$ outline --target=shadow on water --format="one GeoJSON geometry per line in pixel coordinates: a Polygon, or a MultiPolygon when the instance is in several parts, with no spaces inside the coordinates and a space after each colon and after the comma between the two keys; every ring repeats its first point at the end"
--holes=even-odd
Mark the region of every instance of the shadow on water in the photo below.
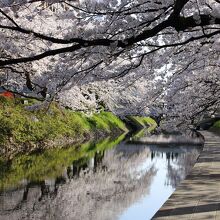
{"type": "Polygon", "coordinates": [[[9,220],[32,219],[43,220],[47,219],[64,220],[104,220],[117,219],[121,220],[144,219],[150,219],[172,193],[180,182],[189,172],[198,157],[201,148],[197,146],[146,145],[128,142],[124,139],[125,134],[115,139],[107,138],[97,143],[86,143],[80,146],[64,149],[55,149],[27,155],[21,155],[10,161],[6,161],[0,160],[0,219],[9,220]]]}

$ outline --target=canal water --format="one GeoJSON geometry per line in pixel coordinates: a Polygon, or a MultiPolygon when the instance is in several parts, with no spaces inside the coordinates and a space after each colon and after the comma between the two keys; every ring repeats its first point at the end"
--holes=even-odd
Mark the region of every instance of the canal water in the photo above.
{"type": "Polygon", "coordinates": [[[137,144],[131,141],[126,141],[123,135],[115,139],[108,138],[96,143],[86,143],[80,146],[76,146],[64,149],[54,149],[41,152],[34,152],[28,155],[21,155],[10,161],[5,161],[0,159],[0,220],[18,220],[22,219],[29,220],[33,219],[40,220],[140,220],[147,220],[152,218],[152,217],[173,192],[178,185],[186,176],[194,164],[201,150],[200,146],[178,145],[167,144],[165,145],[157,145],[137,144]]]}

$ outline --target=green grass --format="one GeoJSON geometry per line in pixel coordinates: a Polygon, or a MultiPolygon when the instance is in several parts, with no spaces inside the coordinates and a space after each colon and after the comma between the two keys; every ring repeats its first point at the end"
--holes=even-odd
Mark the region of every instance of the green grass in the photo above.
{"type": "Polygon", "coordinates": [[[25,109],[23,104],[16,103],[10,100],[7,100],[1,97],[0,102],[0,145],[9,143],[9,141],[18,144],[26,144],[44,142],[50,140],[58,139],[63,137],[72,139],[77,138],[77,140],[87,134],[94,132],[98,130],[102,131],[106,133],[111,133],[115,128],[126,132],[126,127],[122,121],[110,112],[102,112],[99,114],[94,114],[89,117],[82,113],[76,112],[69,110],[59,108],[56,103],[52,103],[49,110],[44,109],[39,111],[31,112],[25,109]]]}
{"type": "Polygon", "coordinates": [[[131,116],[128,117],[137,127],[142,128],[148,128],[149,133],[150,132],[154,130],[155,130],[155,129],[157,126],[157,124],[155,120],[149,117],[132,116],[131,116]]]}
{"type": "Polygon", "coordinates": [[[133,125],[133,126],[137,128],[137,132],[132,135],[132,140],[138,140],[142,137],[148,134],[153,132],[157,128],[157,124],[155,120],[149,117],[131,116],[128,117],[128,118],[133,125]]]}
{"type": "Polygon", "coordinates": [[[0,138],[0,142],[3,142],[9,138],[13,138],[14,142],[17,143],[39,142],[42,141],[50,140],[64,136],[68,137],[73,136],[79,135],[79,136],[88,131],[88,129],[82,122],[81,118],[76,114],[70,114],[64,115],[55,108],[50,110],[46,114],[44,111],[32,112],[27,111],[20,105],[11,105],[0,110],[0,133],[2,134],[0,138]]]}
{"type": "Polygon", "coordinates": [[[215,122],[213,126],[213,128],[220,129],[220,120],[216,122],[215,122]]]}
{"type": "Polygon", "coordinates": [[[127,129],[124,123],[116,116],[110,112],[103,112],[105,111],[101,112],[102,113],[92,115],[92,117],[88,118],[89,122],[97,128],[106,130],[110,132],[111,131],[115,129],[113,128],[118,128],[124,131],[127,131],[127,129]]]}

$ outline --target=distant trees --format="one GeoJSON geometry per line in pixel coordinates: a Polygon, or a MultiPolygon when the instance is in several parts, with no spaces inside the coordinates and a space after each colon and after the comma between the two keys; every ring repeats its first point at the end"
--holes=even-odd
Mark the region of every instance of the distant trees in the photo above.
{"type": "Polygon", "coordinates": [[[211,109],[219,108],[219,64],[220,42],[219,38],[220,32],[220,2],[216,0],[135,0],[107,1],[103,0],[65,1],[43,1],[5,0],[0,2],[0,38],[0,76],[1,84],[11,90],[21,91],[24,86],[39,96],[50,94],[52,98],[66,99],[66,97],[60,97],[64,90],[77,88],[77,94],[90,83],[97,88],[96,97],[104,97],[101,88],[111,90],[111,97],[121,97],[114,101],[114,107],[125,103],[137,112],[151,108],[153,103],[162,102],[169,106],[166,115],[176,114],[189,121],[202,112],[211,109]],[[117,91],[127,91],[126,95],[117,91]],[[140,104],[134,105],[134,99],[140,104]]]}

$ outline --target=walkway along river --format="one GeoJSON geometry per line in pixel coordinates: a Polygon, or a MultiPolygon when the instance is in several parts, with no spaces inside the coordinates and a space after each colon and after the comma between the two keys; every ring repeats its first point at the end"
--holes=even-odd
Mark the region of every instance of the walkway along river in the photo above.
{"type": "Polygon", "coordinates": [[[185,180],[180,184],[175,192],[157,213],[153,219],[157,219],[159,220],[166,219],[171,220],[182,219],[191,220],[189,219],[208,220],[220,220],[220,172],[219,174],[220,166],[220,137],[213,133],[204,131],[202,132],[205,137],[205,143],[204,148],[197,162],[185,180]]]}
{"type": "Polygon", "coordinates": [[[18,220],[22,219],[29,220],[33,219],[40,220],[110,220],[131,220],[135,219],[142,220],[151,219],[154,215],[173,192],[177,186],[187,175],[197,159],[202,147],[197,146],[170,144],[163,145],[147,144],[139,144],[125,141],[123,135],[114,140],[108,138],[97,143],[87,143],[81,146],[77,146],[66,149],[58,149],[41,152],[36,152],[29,155],[22,155],[9,162],[0,161],[1,170],[0,173],[0,219],[9,220],[18,220]]]}

